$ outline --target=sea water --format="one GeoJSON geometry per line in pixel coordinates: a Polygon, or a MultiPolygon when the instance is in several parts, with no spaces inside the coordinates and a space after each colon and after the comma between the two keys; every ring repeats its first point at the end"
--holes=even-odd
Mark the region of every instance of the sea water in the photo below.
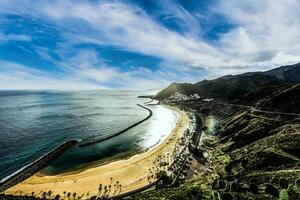
{"type": "MultiPolygon", "coordinates": [[[[35,91],[0,91],[0,179],[1,179],[33,161],[42,155],[64,142],[71,139],[85,139],[117,132],[144,118],[148,115],[148,111],[136,105],[137,103],[142,104],[149,99],[145,99],[137,98],[138,95],[144,95],[150,93],[146,91],[104,91],[79,91],[73,92],[35,91]]],[[[156,105],[148,107],[153,110],[153,116],[145,122],[120,135],[105,141],[84,147],[74,146],[52,162],[49,166],[42,170],[42,173],[51,174],[57,174],[77,170],[81,170],[92,165],[96,165],[116,159],[124,158],[138,152],[143,151],[163,141],[175,126],[177,116],[174,112],[163,106],[156,105]]]]}

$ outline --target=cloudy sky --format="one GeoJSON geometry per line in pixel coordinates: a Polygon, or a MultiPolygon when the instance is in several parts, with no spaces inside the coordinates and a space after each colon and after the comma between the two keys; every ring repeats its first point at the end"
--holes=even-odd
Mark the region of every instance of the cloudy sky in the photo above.
{"type": "Polygon", "coordinates": [[[209,79],[228,74],[234,74],[250,71],[265,70],[282,65],[300,62],[300,0],[294,0],[171,0],[117,0],[113,1],[97,0],[50,0],[0,0],[0,89],[62,89],[66,90],[83,89],[156,89],[166,86],[172,82],[195,82],[205,79],[209,79]]]}

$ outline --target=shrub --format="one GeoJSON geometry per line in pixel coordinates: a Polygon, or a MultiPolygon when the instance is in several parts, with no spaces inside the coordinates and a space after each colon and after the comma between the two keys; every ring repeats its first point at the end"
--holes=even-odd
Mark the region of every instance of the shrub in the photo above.
{"type": "Polygon", "coordinates": [[[287,189],[288,187],[288,180],[284,178],[280,178],[279,181],[279,186],[283,189],[287,189]]]}
{"type": "Polygon", "coordinates": [[[230,191],[233,192],[240,192],[241,190],[241,185],[237,182],[231,182],[230,187],[230,191]]]}
{"type": "Polygon", "coordinates": [[[250,183],[249,188],[250,186],[250,191],[254,194],[258,194],[259,189],[257,184],[255,183],[250,183]]]}
{"type": "Polygon", "coordinates": [[[219,192],[215,191],[212,191],[211,198],[213,200],[222,200],[220,195],[219,192]]]}
{"type": "Polygon", "coordinates": [[[176,194],[171,196],[170,199],[175,200],[195,200],[202,199],[204,198],[203,194],[204,195],[202,191],[196,187],[191,187],[193,188],[189,188],[186,190],[182,190],[180,191],[176,194]]]}
{"type": "Polygon", "coordinates": [[[288,188],[287,189],[288,193],[291,193],[295,192],[294,187],[294,185],[293,184],[289,184],[288,188]]]}
{"type": "Polygon", "coordinates": [[[254,183],[257,184],[258,183],[257,179],[253,178],[251,178],[250,181],[250,183],[254,183]]]}
{"type": "Polygon", "coordinates": [[[233,200],[234,198],[232,194],[228,192],[225,192],[221,194],[221,199],[224,200],[233,200]]]}
{"type": "Polygon", "coordinates": [[[289,200],[289,196],[287,191],[288,190],[284,189],[280,191],[279,198],[281,200],[289,200]]]}
{"type": "Polygon", "coordinates": [[[213,185],[213,189],[222,189],[226,187],[227,186],[227,182],[223,180],[219,179],[218,179],[214,181],[213,185]]]}
{"type": "Polygon", "coordinates": [[[277,188],[270,184],[267,184],[265,190],[266,193],[270,194],[274,197],[279,198],[279,192],[277,188]]]}
{"type": "Polygon", "coordinates": [[[295,185],[296,189],[300,192],[300,178],[299,178],[295,180],[295,185]]]}
{"type": "Polygon", "coordinates": [[[202,199],[203,197],[203,193],[200,189],[196,187],[194,187],[190,188],[187,192],[187,196],[188,194],[189,199],[193,199],[197,200],[198,199],[202,199]]]}
{"type": "Polygon", "coordinates": [[[228,176],[225,176],[225,179],[228,181],[234,181],[234,176],[230,175],[226,175],[228,176]]]}

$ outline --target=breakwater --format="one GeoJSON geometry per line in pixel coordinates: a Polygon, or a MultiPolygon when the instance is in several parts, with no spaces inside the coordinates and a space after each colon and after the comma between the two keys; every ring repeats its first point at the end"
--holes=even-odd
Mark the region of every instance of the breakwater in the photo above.
{"type": "Polygon", "coordinates": [[[10,175],[0,181],[0,192],[2,192],[11,187],[23,181],[31,176],[45,167],[52,161],[78,142],[79,141],[74,139],[66,142],[65,142],[57,147],[50,151],[31,163],[27,165],[10,175]]]}
{"type": "Polygon", "coordinates": [[[114,137],[121,134],[138,125],[149,119],[153,114],[152,110],[139,104],[136,104],[139,106],[149,111],[149,112],[148,116],[141,120],[120,131],[119,132],[106,135],[98,137],[93,138],[85,141],[83,141],[79,143],[79,147],[82,147],[90,145],[104,141],[114,137]]]}
{"type": "Polygon", "coordinates": [[[154,99],[155,97],[155,95],[141,95],[137,97],[140,98],[146,98],[149,99],[147,98],[154,99]]]}
{"type": "Polygon", "coordinates": [[[153,99],[149,101],[144,103],[144,105],[146,105],[153,102],[154,100],[153,99]]]}

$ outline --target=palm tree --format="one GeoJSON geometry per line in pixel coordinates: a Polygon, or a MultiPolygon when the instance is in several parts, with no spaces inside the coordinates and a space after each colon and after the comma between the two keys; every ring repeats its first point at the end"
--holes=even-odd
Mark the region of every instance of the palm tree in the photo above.
{"type": "Polygon", "coordinates": [[[108,193],[107,192],[107,186],[105,184],[104,188],[105,192],[104,190],[104,194],[108,193]]]}
{"type": "Polygon", "coordinates": [[[122,189],[122,185],[120,183],[120,192],[118,193],[121,193],[122,189]]]}
{"type": "Polygon", "coordinates": [[[50,189],[48,192],[48,196],[51,200],[52,191],[50,189]]]}
{"type": "Polygon", "coordinates": [[[115,194],[116,188],[117,185],[116,184],[112,185],[114,186],[114,189],[113,190],[115,194]]]}
{"type": "MultiPolygon", "coordinates": [[[[87,199],[89,199],[89,192],[87,192],[86,197],[87,195],[87,199]]],[[[102,188],[102,185],[101,186],[102,188]]]]}
{"type": "Polygon", "coordinates": [[[71,194],[69,191],[67,194],[67,198],[70,200],[71,194]]]}
{"type": "Polygon", "coordinates": [[[116,193],[119,187],[119,181],[118,182],[117,180],[115,185],[116,185],[115,189],[114,194],[116,193]]]}
{"type": "Polygon", "coordinates": [[[30,194],[33,196],[36,194],[33,192],[30,194]]]}
{"type": "Polygon", "coordinates": [[[57,194],[54,199],[57,200],[61,199],[60,198],[60,196],[61,195],[57,194]]]}
{"type": "Polygon", "coordinates": [[[111,183],[109,184],[112,184],[113,177],[110,178],[111,183]]]}
{"type": "Polygon", "coordinates": [[[42,194],[42,198],[45,199],[46,199],[46,192],[43,192],[42,194]]]}
{"type": "Polygon", "coordinates": [[[73,193],[73,199],[75,200],[77,194],[75,193],[77,192],[73,193]]]}
{"type": "Polygon", "coordinates": [[[65,200],[66,191],[63,191],[64,198],[65,200]]]}
{"type": "Polygon", "coordinates": [[[98,190],[100,196],[101,194],[102,188],[102,184],[99,184],[99,189],[98,190]]]}
{"type": "Polygon", "coordinates": [[[111,185],[109,185],[109,188],[108,195],[111,191],[111,185]]]}

